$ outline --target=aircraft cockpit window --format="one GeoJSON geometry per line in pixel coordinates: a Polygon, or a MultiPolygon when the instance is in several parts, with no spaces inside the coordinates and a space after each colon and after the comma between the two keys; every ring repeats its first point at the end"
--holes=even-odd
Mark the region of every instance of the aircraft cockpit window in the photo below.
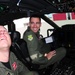
{"type": "Polygon", "coordinates": [[[8,25],[3,26],[8,30],[8,25]]]}
{"type": "MultiPolygon", "coordinates": [[[[29,18],[22,18],[20,19],[15,20],[12,22],[14,22],[16,26],[16,30],[20,32],[21,33],[21,37],[22,39],[23,35],[24,32],[27,28],[29,24],[28,25],[29,21],[29,18]]],[[[51,26],[46,22],[42,19],[42,25],[40,31],[40,33],[44,36],[42,37],[47,37],[47,30],[49,29],[53,29],[53,27],[51,26]]],[[[51,31],[50,35],[52,33],[51,31]]]]}

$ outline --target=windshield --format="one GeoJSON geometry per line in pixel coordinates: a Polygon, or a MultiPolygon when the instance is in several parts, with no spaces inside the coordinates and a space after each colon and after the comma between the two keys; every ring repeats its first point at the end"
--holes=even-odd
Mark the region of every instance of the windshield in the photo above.
{"type": "MultiPolygon", "coordinates": [[[[45,14],[45,16],[49,18],[51,20],[57,25],[60,27],[64,26],[62,25],[75,24],[75,13],[53,13],[51,14],[45,14]]],[[[14,22],[16,26],[16,30],[20,32],[21,34],[21,39],[23,36],[23,34],[26,29],[27,29],[29,21],[29,17],[27,18],[22,18],[14,20],[14,22]]],[[[40,31],[40,33],[44,36],[42,37],[47,37],[47,30],[50,29],[54,29],[54,27],[53,27],[45,21],[42,19],[42,25],[40,31]]],[[[50,36],[53,32],[54,31],[50,31],[50,36]]]]}
{"type": "MultiPolygon", "coordinates": [[[[20,32],[21,33],[21,37],[22,39],[23,35],[24,32],[27,28],[29,24],[28,25],[29,21],[29,17],[27,18],[23,18],[14,20],[13,22],[14,22],[16,26],[16,30],[20,32]]],[[[40,33],[44,36],[42,37],[47,37],[47,29],[53,29],[53,27],[51,26],[46,22],[42,19],[42,25],[40,29],[40,33]]],[[[50,34],[52,33],[51,31],[50,34]]]]}

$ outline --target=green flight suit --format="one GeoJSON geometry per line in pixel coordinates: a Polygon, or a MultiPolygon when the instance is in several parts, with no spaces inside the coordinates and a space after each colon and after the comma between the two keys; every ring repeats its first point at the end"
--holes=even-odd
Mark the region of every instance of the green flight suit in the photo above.
{"type": "Polygon", "coordinates": [[[65,48],[61,47],[61,48],[56,49],[56,55],[54,56],[49,60],[45,57],[44,58],[44,54],[50,52],[50,47],[48,43],[48,45],[43,43],[39,38],[37,38],[36,34],[32,31],[29,29],[28,29],[24,32],[23,37],[23,38],[27,43],[27,45],[29,52],[31,58],[33,63],[36,64],[41,64],[40,68],[45,68],[46,67],[50,65],[55,63],[55,62],[59,61],[66,55],[66,51],[65,48]],[[41,67],[41,66],[42,66],[43,67],[41,67]]]}
{"type": "Polygon", "coordinates": [[[10,54],[10,58],[9,62],[11,67],[11,69],[7,68],[4,64],[3,66],[3,63],[0,62],[0,75],[38,75],[34,73],[37,73],[35,72],[31,72],[18,60],[12,52],[10,54]]]}

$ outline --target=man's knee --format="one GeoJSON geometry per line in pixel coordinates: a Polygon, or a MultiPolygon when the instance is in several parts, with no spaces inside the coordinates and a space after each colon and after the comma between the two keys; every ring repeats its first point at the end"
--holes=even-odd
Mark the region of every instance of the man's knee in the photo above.
{"type": "Polygon", "coordinates": [[[66,48],[62,47],[60,49],[63,54],[66,54],[66,48]]]}
{"type": "Polygon", "coordinates": [[[56,52],[60,53],[63,57],[66,55],[66,49],[63,47],[59,47],[61,48],[56,49],[56,52]]]}

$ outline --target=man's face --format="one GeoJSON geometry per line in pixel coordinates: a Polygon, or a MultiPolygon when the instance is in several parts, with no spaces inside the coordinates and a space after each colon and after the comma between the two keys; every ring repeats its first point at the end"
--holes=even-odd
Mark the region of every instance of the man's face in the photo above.
{"type": "Polygon", "coordinates": [[[0,49],[3,48],[7,48],[11,46],[11,39],[9,34],[7,30],[2,26],[0,26],[0,49]]]}
{"type": "Polygon", "coordinates": [[[39,31],[41,24],[40,19],[36,17],[32,17],[29,25],[31,30],[35,33],[37,33],[39,31]]]}

